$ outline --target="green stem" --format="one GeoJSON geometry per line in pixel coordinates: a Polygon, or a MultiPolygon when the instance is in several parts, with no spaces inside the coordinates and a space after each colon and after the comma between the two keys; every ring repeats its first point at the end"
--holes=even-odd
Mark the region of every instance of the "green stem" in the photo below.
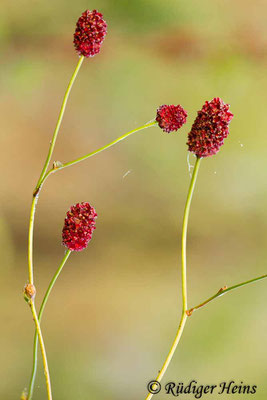
{"type": "Polygon", "coordinates": [[[34,223],[35,211],[38,200],[38,195],[37,195],[33,197],[32,202],[30,213],[29,227],[28,238],[28,267],[29,283],[32,284],[34,283],[33,272],[33,237],[34,223]]]}
{"type": "Polygon", "coordinates": [[[40,344],[41,354],[42,354],[44,370],[47,390],[48,400],[52,400],[51,382],[50,379],[49,371],[46,353],[45,346],[39,322],[34,302],[33,300],[30,300],[29,303],[31,309],[37,332],[40,344]]]}
{"type": "MultiPolygon", "coordinates": [[[[31,210],[30,217],[29,231],[28,252],[29,274],[29,282],[33,284],[33,256],[32,258],[33,250],[33,236],[34,222],[35,210],[38,199],[39,192],[42,186],[49,175],[57,171],[78,163],[87,159],[109,148],[133,134],[144,129],[148,128],[157,124],[157,122],[153,121],[126,133],[116,139],[108,144],[98,149],[79,158],[61,165],[53,168],[44,174],[42,173],[39,180],[34,193],[31,210]]],[[[49,150],[49,162],[51,159],[51,155],[49,150]]],[[[53,143],[54,137],[52,141],[53,143]]],[[[47,168],[44,169],[47,170],[47,168]]]]}
{"type": "Polygon", "coordinates": [[[267,278],[267,274],[247,281],[235,285],[230,287],[222,287],[216,294],[204,301],[198,305],[190,309],[186,312],[188,316],[191,316],[194,311],[204,306],[213,300],[233,290],[238,288],[264,279],[267,278]]]}
{"type": "MultiPolygon", "coordinates": [[[[187,317],[186,313],[183,313],[181,318],[177,332],[173,343],[166,359],[156,379],[157,382],[161,382],[162,379],[171,361],[176,349],[182,335],[186,321],[187,317]]],[[[150,400],[154,394],[150,393],[146,396],[145,400],[150,400]]],[[[153,386],[152,389],[154,389],[153,386]]]]}
{"type": "Polygon", "coordinates": [[[155,125],[158,123],[155,121],[153,121],[135,129],[128,132],[124,134],[108,144],[100,148],[81,157],[72,161],[59,165],[61,166],[54,167],[46,173],[41,182],[40,185],[42,185],[49,175],[57,171],[76,164],[89,158],[111,147],[117,143],[123,140],[129,136],[137,132],[155,125]]]}
{"type": "Polygon", "coordinates": [[[34,223],[36,206],[38,201],[38,196],[43,182],[43,178],[45,175],[52,156],[56,141],[63,117],[70,92],[78,73],[84,59],[84,56],[80,57],[77,65],[71,78],[65,93],[59,115],[53,135],[46,160],[39,179],[36,186],[34,191],[33,196],[30,214],[29,228],[28,239],[28,265],[29,283],[33,284],[34,279],[33,276],[33,239],[34,223]]]}
{"type": "MultiPolygon", "coordinates": [[[[62,260],[60,265],[52,279],[48,287],[44,297],[39,311],[38,318],[39,324],[41,323],[42,315],[50,294],[56,281],[62,270],[67,260],[71,253],[70,249],[65,254],[62,260]]],[[[34,387],[36,375],[37,367],[37,360],[38,338],[38,333],[36,329],[34,338],[33,355],[33,365],[30,383],[29,387],[28,400],[31,400],[32,398],[34,387]]]]}
{"type": "MultiPolygon", "coordinates": [[[[186,243],[188,223],[190,208],[193,194],[198,174],[201,159],[197,157],[193,173],[190,184],[185,207],[183,220],[182,231],[182,313],[178,329],[173,343],[165,361],[156,379],[157,383],[161,381],[171,361],[181,337],[184,329],[187,318],[187,312],[186,314],[187,304],[187,289],[186,266],[186,243]]],[[[149,393],[145,400],[149,400],[152,398],[153,394],[149,393]]]]}
{"type": "Polygon", "coordinates": [[[43,178],[46,173],[48,166],[51,160],[52,155],[55,145],[57,137],[61,124],[64,114],[69,95],[75,80],[77,76],[81,66],[84,60],[84,56],[80,56],[79,60],[71,78],[64,96],[57,123],[54,132],[53,137],[51,142],[46,160],[39,179],[35,190],[39,190],[40,184],[43,178]]]}
{"type": "Polygon", "coordinates": [[[187,235],[188,223],[190,208],[193,194],[197,178],[201,160],[201,158],[197,158],[196,161],[193,172],[190,184],[187,198],[184,213],[183,223],[182,230],[182,290],[183,310],[184,313],[187,309],[187,280],[186,275],[187,277],[186,255],[187,235]]]}

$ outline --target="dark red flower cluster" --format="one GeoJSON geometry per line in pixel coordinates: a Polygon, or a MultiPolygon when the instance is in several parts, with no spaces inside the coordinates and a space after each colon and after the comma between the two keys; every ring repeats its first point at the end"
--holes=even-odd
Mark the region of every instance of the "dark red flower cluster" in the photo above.
{"type": "Polygon", "coordinates": [[[187,144],[190,152],[192,152],[199,158],[215,155],[224,143],[224,139],[229,135],[229,124],[233,117],[233,115],[229,109],[229,105],[224,103],[222,99],[218,98],[215,98],[210,101],[206,101],[201,111],[199,111],[194,123],[188,136],[188,140],[187,144]]]}
{"type": "Polygon", "coordinates": [[[160,128],[164,131],[168,133],[173,132],[171,131],[176,131],[182,127],[182,125],[186,123],[187,113],[183,108],[181,105],[163,105],[158,108],[157,113],[156,120],[158,123],[160,128]]]}
{"type": "Polygon", "coordinates": [[[90,11],[91,10],[86,10],[77,21],[76,28],[74,35],[74,44],[75,48],[80,55],[87,57],[91,57],[99,53],[102,44],[106,35],[107,31],[107,25],[105,20],[103,19],[103,15],[96,10],[90,11]]]}
{"type": "Polygon", "coordinates": [[[93,231],[95,228],[95,222],[97,215],[94,208],[87,202],[78,203],[70,208],[65,219],[62,235],[63,244],[71,251],[80,251],[86,248],[92,237],[93,231]]]}

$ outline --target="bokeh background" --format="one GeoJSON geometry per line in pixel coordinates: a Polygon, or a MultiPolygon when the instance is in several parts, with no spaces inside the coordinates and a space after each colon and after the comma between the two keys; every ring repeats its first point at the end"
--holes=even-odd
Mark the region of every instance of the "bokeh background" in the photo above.
{"type": "MultiPolygon", "coordinates": [[[[181,306],[180,249],[182,215],[190,178],[188,170],[186,136],[198,110],[204,102],[218,95],[230,104],[235,117],[231,124],[231,133],[219,154],[202,162],[190,217],[188,247],[188,275],[189,305],[194,305],[212,294],[225,284],[230,285],[266,273],[267,207],[266,171],[267,125],[267,3],[263,0],[201,0],[124,0],[65,1],[23,0],[16,2],[2,0],[0,7],[1,74],[0,78],[1,150],[1,207],[0,211],[1,275],[0,395],[7,400],[18,399],[30,376],[34,327],[30,313],[22,297],[22,290],[27,278],[27,232],[31,194],[46,156],[65,88],[78,60],[71,42],[77,17],[87,8],[101,10],[108,22],[108,35],[99,55],[84,62],[70,98],[53,160],[69,161],[105,144],[122,134],[154,118],[156,109],[161,104],[182,104],[189,114],[188,124],[177,134],[166,135],[157,127],[141,132],[94,158],[54,175],[46,182],[38,204],[35,233],[35,280],[38,292],[36,301],[39,305],[47,285],[65,252],[61,244],[61,231],[66,210],[75,202],[90,201],[95,207],[99,216],[93,239],[86,251],[71,256],[50,298],[43,321],[43,331],[46,342],[55,399],[145,399],[147,382],[155,377],[166,356],[176,332],[181,306]]],[[[262,281],[220,298],[190,318],[176,354],[163,382],[196,380],[205,385],[231,380],[259,386],[254,399],[266,399],[267,390],[266,373],[266,282],[262,281]]],[[[46,394],[40,358],[35,399],[46,399],[46,394]]],[[[227,395],[228,399],[245,398],[249,396],[227,395]]],[[[165,399],[164,394],[158,394],[157,400],[165,399]]]]}

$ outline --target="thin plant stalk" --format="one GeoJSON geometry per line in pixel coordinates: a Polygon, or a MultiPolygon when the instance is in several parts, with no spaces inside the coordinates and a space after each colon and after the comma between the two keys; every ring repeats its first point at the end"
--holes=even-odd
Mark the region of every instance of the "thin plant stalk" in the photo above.
{"type": "Polygon", "coordinates": [[[191,180],[185,207],[183,220],[182,233],[182,297],[183,301],[182,306],[182,313],[185,313],[187,309],[187,260],[186,256],[187,238],[188,223],[191,203],[194,190],[197,178],[201,160],[202,159],[197,157],[196,160],[191,180]]]}
{"type": "MultiPolygon", "coordinates": [[[[56,172],[58,170],[75,164],[93,156],[105,150],[119,142],[123,140],[132,134],[155,125],[158,122],[154,121],[146,124],[142,126],[130,131],[116,139],[110,143],[80,158],[62,165],[58,168],[50,170],[42,179],[39,183],[39,188],[41,188],[43,184],[46,179],[52,172],[56,172]]],[[[28,400],[31,400],[33,392],[34,384],[36,375],[37,367],[37,355],[38,339],[37,332],[35,332],[33,352],[33,366],[30,383],[29,390],[28,400]]],[[[65,255],[60,266],[59,267],[48,288],[40,308],[39,317],[39,321],[41,321],[42,314],[46,303],[53,286],[65,263],[70,253],[69,254],[69,250],[65,255]]],[[[33,201],[31,209],[30,220],[29,239],[29,243],[33,241],[31,239],[33,234],[34,219],[34,215],[36,206],[38,200],[39,192],[33,197],[33,201]]],[[[30,283],[33,282],[32,268],[29,268],[29,275],[31,279],[30,283]]],[[[29,260],[32,256],[32,244],[29,248],[29,260]]],[[[32,258],[30,264],[32,267],[32,258]]]]}
{"type": "Polygon", "coordinates": [[[41,354],[42,354],[44,371],[46,383],[47,390],[48,400],[52,400],[52,393],[50,377],[49,370],[46,353],[45,346],[39,321],[38,318],[35,306],[33,299],[29,300],[29,305],[31,309],[37,332],[40,344],[41,354]]]}
{"type": "Polygon", "coordinates": [[[264,279],[267,278],[267,274],[266,274],[259,277],[234,285],[230,287],[225,286],[220,289],[219,290],[216,294],[212,296],[198,305],[188,310],[187,311],[187,315],[189,316],[193,315],[191,314],[198,309],[199,309],[206,305],[215,299],[233,290],[244,286],[264,279]]]}
{"type": "Polygon", "coordinates": [[[33,196],[30,213],[29,227],[28,236],[28,277],[29,283],[33,285],[34,284],[33,267],[33,238],[34,222],[36,206],[38,201],[38,194],[37,196],[33,196]]]}
{"type": "MultiPolygon", "coordinates": [[[[34,191],[30,214],[28,241],[28,265],[29,283],[34,284],[33,265],[33,237],[35,213],[39,195],[43,184],[46,179],[51,173],[63,168],[73,165],[101,152],[110,147],[134,133],[146,128],[150,127],[158,123],[155,121],[148,123],[121,136],[107,145],[102,147],[99,149],[80,158],[62,165],[58,168],[52,168],[48,173],[47,170],[51,160],[57,137],[64,114],[68,98],[72,87],[84,59],[83,55],[79,60],[68,86],[65,94],[56,126],[49,149],[47,157],[39,179],[34,191]]],[[[30,384],[29,395],[32,396],[32,393],[35,379],[37,364],[37,354],[38,336],[35,332],[32,376],[30,384]]],[[[43,309],[40,309],[42,316],[43,309]]],[[[44,307],[48,297],[45,300],[44,307]]],[[[53,287],[54,281],[52,285],[53,287]]]]}
{"type": "MultiPolygon", "coordinates": [[[[34,226],[35,212],[41,186],[40,182],[42,182],[43,177],[46,173],[51,160],[56,141],[61,124],[64,114],[71,89],[77,76],[84,59],[84,56],[80,57],[76,67],[72,75],[64,96],[58,119],[56,125],[50,145],[47,157],[40,176],[34,191],[33,196],[30,214],[29,228],[28,239],[28,265],[29,283],[33,285],[34,284],[33,263],[33,236],[34,226]]],[[[46,381],[48,396],[48,400],[52,400],[51,386],[44,342],[41,331],[33,299],[32,301],[31,299],[30,306],[36,326],[36,330],[39,338],[41,350],[43,358],[46,381]]]]}
{"type": "Polygon", "coordinates": [[[80,56],[79,60],[71,78],[64,96],[57,123],[54,132],[53,137],[51,142],[46,160],[39,179],[37,185],[36,190],[40,185],[40,183],[45,175],[52,156],[56,141],[58,134],[62,121],[66,107],[67,103],[71,90],[79,71],[84,60],[84,56],[80,56]]]}
{"type": "Polygon", "coordinates": [[[33,284],[33,235],[34,223],[35,211],[38,200],[39,193],[42,186],[49,175],[57,171],[76,164],[89,158],[109,148],[133,134],[144,129],[151,127],[157,124],[155,120],[128,132],[124,134],[108,144],[98,149],[79,158],[61,165],[57,166],[53,166],[53,168],[44,174],[42,173],[35,190],[32,202],[30,217],[29,231],[28,248],[29,272],[29,283],[33,284]]]}
{"type": "Polygon", "coordinates": [[[96,150],[76,159],[72,161],[63,164],[55,165],[52,169],[48,171],[41,181],[41,185],[42,185],[49,175],[65,168],[74,165],[91,157],[111,147],[117,143],[123,140],[129,136],[137,132],[142,130],[153,126],[157,124],[157,121],[153,121],[148,123],[147,123],[142,126],[128,132],[124,134],[108,144],[96,150]]]}
{"type": "MultiPolygon", "coordinates": [[[[29,283],[33,285],[34,284],[33,261],[33,239],[34,227],[35,213],[39,195],[43,184],[48,175],[57,169],[53,169],[47,173],[48,166],[51,160],[59,131],[63,118],[69,96],[73,85],[84,60],[84,56],[81,56],[72,75],[64,96],[59,115],[45,162],[38,181],[34,191],[33,196],[30,213],[29,229],[28,236],[28,269],[29,283]]],[[[35,318],[36,311],[34,303],[34,300],[31,300],[31,309],[36,325],[36,330],[34,342],[33,367],[30,385],[30,395],[29,399],[31,398],[35,379],[37,363],[37,355],[38,337],[39,335],[41,350],[43,355],[47,386],[49,386],[51,390],[48,390],[48,397],[52,399],[51,388],[47,363],[44,342],[42,337],[38,319],[35,318]]],[[[96,151],[64,165],[59,169],[75,164],[96,154],[99,152],[104,150],[127,137],[128,135],[156,124],[156,121],[153,122],[131,131],[117,139],[108,145],[96,151]]],[[[40,309],[39,317],[41,318],[44,307],[54,284],[58,276],[57,272],[49,286],[40,309]]],[[[59,266],[58,274],[59,274],[65,263],[69,255],[67,252],[60,267],[59,266]]]]}
{"type": "Polygon", "coordinates": [[[46,160],[42,170],[41,174],[34,191],[33,196],[30,214],[29,230],[28,239],[28,265],[29,283],[34,285],[33,266],[33,236],[34,224],[36,205],[37,205],[39,192],[41,188],[41,183],[43,178],[47,171],[48,166],[51,160],[56,141],[61,124],[64,114],[69,96],[71,90],[73,85],[81,66],[85,56],[81,56],[74,71],[72,75],[64,96],[58,119],[56,125],[51,142],[46,160]]]}
{"type": "MultiPolygon", "coordinates": [[[[40,325],[42,317],[42,316],[47,302],[50,294],[53,288],[55,283],[61,272],[65,264],[71,253],[71,251],[67,250],[61,262],[48,287],[42,302],[40,308],[38,315],[38,320],[40,325]]],[[[38,358],[37,360],[38,340],[38,333],[36,329],[34,338],[33,355],[33,365],[28,394],[28,400],[32,399],[36,375],[37,367],[38,358]]]]}
{"type": "MultiPolygon", "coordinates": [[[[155,381],[160,383],[171,361],[181,337],[186,323],[187,317],[187,278],[186,257],[186,253],[187,233],[189,216],[191,203],[194,190],[198,174],[201,158],[197,158],[196,161],[191,179],[188,193],[185,207],[183,220],[182,231],[182,313],[178,329],[173,343],[165,361],[155,381]]],[[[154,393],[149,393],[146,398],[146,400],[150,400],[154,393]]],[[[156,389],[157,385],[156,384],[151,387],[152,391],[156,389]]]]}

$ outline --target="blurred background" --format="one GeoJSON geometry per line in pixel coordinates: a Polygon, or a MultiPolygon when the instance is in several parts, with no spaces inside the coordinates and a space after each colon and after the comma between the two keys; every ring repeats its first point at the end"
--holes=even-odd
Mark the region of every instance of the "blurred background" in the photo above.
{"type": "MultiPolygon", "coordinates": [[[[0,395],[7,400],[18,399],[23,388],[28,386],[32,362],[32,345],[34,329],[30,313],[21,293],[27,280],[27,234],[31,195],[44,162],[65,89],[78,59],[72,44],[76,20],[86,8],[101,10],[108,23],[108,34],[99,55],[84,62],[71,94],[53,158],[65,162],[78,157],[108,143],[120,135],[153,119],[160,104],[182,104],[189,114],[187,125],[178,133],[167,135],[157,127],[145,130],[91,159],[51,176],[47,181],[40,196],[36,217],[34,249],[35,275],[38,305],[65,251],[61,244],[61,232],[66,211],[76,202],[89,201],[98,212],[97,228],[87,250],[71,256],[49,300],[43,320],[43,331],[46,343],[55,399],[145,399],[147,382],[155,377],[165,358],[175,335],[181,311],[180,248],[182,215],[190,178],[188,169],[186,137],[197,111],[205,101],[218,96],[230,104],[235,117],[230,126],[230,134],[219,154],[202,162],[190,216],[188,247],[188,277],[189,305],[193,306],[216,292],[220,287],[237,283],[266,273],[267,207],[266,169],[267,127],[267,3],[263,0],[201,0],[124,0],[65,1],[23,0],[16,2],[2,0],[0,7],[0,45],[1,49],[0,94],[2,187],[0,216],[1,276],[0,395]]],[[[163,381],[189,382],[192,378],[203,384],[216,384],[230,380],[258,386],[256,400],[266,399],[267,390],[266,373],[266,282],[262,281],[229,294],[197,312],[189,319],[177,351],[163,381]]],[[[34,400],[46,399],[46,393],[40,357],[34,400]]],[[[166,398],[163,393],[156,396],[158,400],[166,398]]]]}

